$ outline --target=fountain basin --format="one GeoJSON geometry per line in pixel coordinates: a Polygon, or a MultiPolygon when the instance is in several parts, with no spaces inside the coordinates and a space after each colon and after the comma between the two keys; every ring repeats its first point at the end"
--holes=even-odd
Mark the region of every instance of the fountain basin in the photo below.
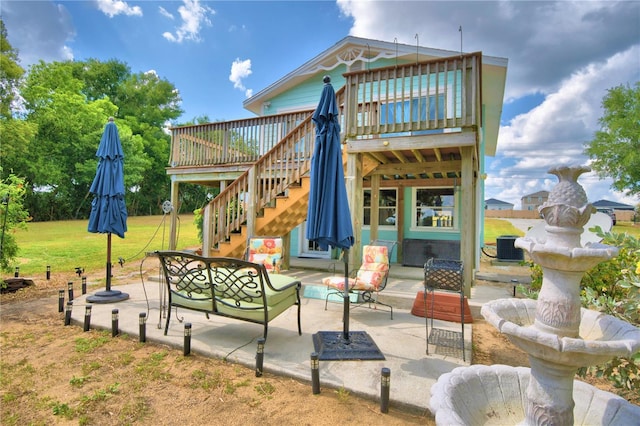
{"type": "Polygon", "coordinates": [[[534,262],[545,267],[562,271],[583,272],[600,263],[616,256],[619,250],[618,248],[598,243],[590,243],[583,247],[569,247],[550,244],[539,240],[526,237],[521,237],[516,239],[514,246],[526,250],[534,262]]]}
{"type": "Polygon", "coordinates": [[[626,322],[605,314],[581,308],[581,318],[578,338],[564,337],[538,330],[533,325],[535,318],[537,301],[530,299],[499,299],[487,303],[481,308],[481,313],[487,321],[508,337],[510,341],[531,356],[565,366],[575,368],[603,363],[617,356],[629,357],[640,350],[640,329],[626,322]]]}
{"type": "MultiPolygon", "coordinates": [[[[468,367],[459,367],[441,376],[431,389],[430,407],[437,425],[494,425],[517,424],[523,421],[525,417],[526,392],[530,377],[530,369],[525,367],[472,365],[468,367]]],[[[599,389],[580,381],[573,381],[573,393],[575,402],[574,411],[574,425],[614,425],[627,426],[636,422],[640,417],[640,407],[632,404],[617,395],[599,389]]]]}

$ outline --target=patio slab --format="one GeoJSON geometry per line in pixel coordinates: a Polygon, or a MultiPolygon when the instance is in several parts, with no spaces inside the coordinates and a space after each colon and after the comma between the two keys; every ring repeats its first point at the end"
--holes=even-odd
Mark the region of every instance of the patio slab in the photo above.
{"type": "MultiPolygon", "coordinates": [[[[344,388],[354,394],[376,400],[380,398],[381,368],[389,368],[391,372],[390,404],[422,412],[428,410],[431,387],[441,375],[468,364],[462,361],[461,354],[454,354],[449,350],[430,350],[430,355],[426,355],[425,318],[412,315],[410,309],[394,306],[394,320],[390,319],[388,311],[358,307],[350,312],[350,331],[363,331],[369,334],[386,359],[362,361],[320,361],[320,390],[344,388]]],[[[139,338],[139,313],[147,313],[146,341],[173,346],[182,351],[184,340],[184,323],[192,323],[191,351],[200,355],[227,360],[255,369],[257,342],[263,330],[261,325],[214,316],[207,319],[204,314],[179,309],[178,316],[184,320],[179,323],[173,311],[168,336],[163,335],[165,319],[160,309],[159,295],[163,289],[159,283],[147,281],[144,285],[140,282],[113,287],[130,295],[129,299],[118,303],[95,304],[92,308],[90,328],[111,330],[112,309],[119,309],[119,331],[139,338]]],[[[313,335],[320,331],[342,331],[342,303],[330,302],[326,311],[324,300],[303,297],[301,309],[303,335],[297,335],[296,307],[289,309],[271,322],[264,352],[263,371],[311,382],[310,355],[314,350],[313,335]]],[[[390,290],[406,294],[412,301],[420,284],[415,278],[393,278],[390,290]]],[[[287,272],[299,278],[305,286],[317,285],[326,272],[307,270],[294,270],[287,272]]],[[[72,313],[72,323],[82,325],[84,321],[86,295],[75,298],[72,313]]],[[[436,320],[433,325],[442,330],[460,331],[460,324],[436,320]]],[[[467,324],[465,330],[466,359],[471,361],[471,324],[467,324]]],[[[415,268],[419,278],[420,268],[415,268]]]]}

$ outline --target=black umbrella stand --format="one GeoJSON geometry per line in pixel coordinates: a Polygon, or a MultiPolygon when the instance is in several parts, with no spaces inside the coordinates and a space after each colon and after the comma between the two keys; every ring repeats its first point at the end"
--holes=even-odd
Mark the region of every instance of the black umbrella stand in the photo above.
{"type": "Polygon", "coordinates": [[[315,350],[318,354],[318,360],[333,360],[337,361],[356,360],[385,360],[384,356],[371,337],[364,331],[349,331],[350,298],[349,295],[349,269],[348,265],[349,249],[343,249],[342,255],[344,259],[345,267],[345,277],[343,303],[343,329],[342,333],[334,331],[320,331],[312,336],[315,350]]]}
{"type": "Polygon", "coordinates": [[[112,267],[111,258],[111,233],[107,233],[107,251],[106,274],[106,290],[97,292],[92,295],[87,297],[86,301],[90,303],[102,304],[119,302],[128,299],[129,295],[118,290],[111,290],[112,267]]]}

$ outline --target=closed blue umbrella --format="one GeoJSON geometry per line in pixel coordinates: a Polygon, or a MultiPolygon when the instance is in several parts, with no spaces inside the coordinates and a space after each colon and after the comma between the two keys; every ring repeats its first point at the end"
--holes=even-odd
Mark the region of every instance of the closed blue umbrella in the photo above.
{"type": "Polygon", "coordinates": [[[124,197],[125,193],[123,163],[124,155],[116,126],[112,117],[110,117],[102,136],[96,155],[99,159],[95,177],[90,189],[90,193],[94,194],[88,226],[88,231],[94,233],[107,233],[106,291],[98,292],[94,295],[87,297],[87,301],[95,303],[108,303],[127,299],[128,295],[119,291],[111,290],[111,235],[115,234],[122,238],[127,230],[126,220],[127,212],[124,197]]]}
{"type": "Polygon", "coordinates": [[[353,231],[344,178],[340,138],[340,125],[338,121],[338,107],[334,89],[330,83],[330,79],[327,75],[324,79],[324,86],[318,106],[312,118],[316,127],[316,138],[311,165],[310,178],[310,188],[308,208],[306,238],[310,241],[317,242],[321,249],[326,249],[330,246],[343,249],[343,256],[345,263],[344,309],[344,339],[349,340],[349,295],[347,282],[348,278],[348,250],[354,243],[353,231]]]}

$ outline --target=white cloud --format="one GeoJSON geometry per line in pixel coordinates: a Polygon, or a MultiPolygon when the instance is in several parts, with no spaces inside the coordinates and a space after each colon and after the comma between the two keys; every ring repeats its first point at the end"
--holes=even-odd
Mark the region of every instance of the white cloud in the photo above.
{"type": "Polygon", "coordinates": [[[111,18],[117,15],[123,14],[129,16],[143,16],[142,10],[140,6],[130,6],[127,2],[120,0],[96,0],[99,10],[111,18]]]}
{"type": "Polygon", "coordinates": [[[175,19],[174,16],[163,7],[161,6],[159,6],[159,10],[160,14],[172,20],[175,19]]]}
{"type": "Polygon", "coordinates": [[[234,85],[234,89],[235,88],[245,91],[245,95],[247,98],[253,95],[253,89],[246,89],[244,85],[243,80],[252,74],[251,65],[251,59],[242,60],[238,58],[232,63],[229,79],[234,85]]]}
{"type": "Polygon", "coordinates": [[[211,22],[208,16],[215,14],[215,11],[207,6],[202,6],[199,0],[183,0],[183,4],[178,8],[178,12],[182,21],[181,25],[177,29],[175,33],[165,32],[161,35],[170,42],[182,43],[184,41],[200,41],[200,33],[202,25],[211,26],[211,22]]]}

